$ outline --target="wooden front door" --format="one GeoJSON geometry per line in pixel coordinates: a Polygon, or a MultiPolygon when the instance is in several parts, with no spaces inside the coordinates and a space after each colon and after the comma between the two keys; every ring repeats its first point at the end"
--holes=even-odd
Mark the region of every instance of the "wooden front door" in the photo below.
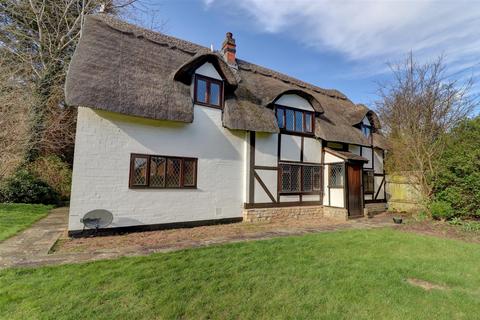
{"type": "Polygon", "coordinates": [[[347,166],[348,200],[348,206],[349,216],[352,217],[363,216],[363,204],[361,182],[362,168],[362,164],[348,164],[347,166]]]}

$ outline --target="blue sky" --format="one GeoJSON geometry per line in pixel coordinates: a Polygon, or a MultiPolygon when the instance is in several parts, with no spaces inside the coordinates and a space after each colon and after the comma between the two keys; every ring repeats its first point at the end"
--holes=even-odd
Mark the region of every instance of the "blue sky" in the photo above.
{"type": "Polygon", "coordinates": [[[148,14],[138,17],[144,27],[160,26],[161,32],[206,46],[213,44],[215,50],[219,49],[227,31],[232,32],[237,43],[237,57],[284,73],[324,88],[335,88],[347,95],[352,101],[373,106],[376,96],[377,82],[387,80],[390,76],[387,63],[402,60],[411,49],[418,60],[425,61],[433,59],[443,54],[448,67],[448,73],[461,80],[470,76],[477,79],[476,91],[480,91],[478,80],[480,76],[480,1],[369,1],[307,0],[148,0],[148,14]],[[155,22],[151,23],[152,15],[155,22]]]}

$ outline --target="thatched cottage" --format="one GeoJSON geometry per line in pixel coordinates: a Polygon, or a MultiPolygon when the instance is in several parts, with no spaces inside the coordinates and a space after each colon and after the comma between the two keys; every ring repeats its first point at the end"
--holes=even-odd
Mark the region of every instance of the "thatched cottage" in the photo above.
{"type": "Polygon", "coordinates": [[[92,210],[106,210],[112,214],[114,220],[106,228],[145,229],[245,220],[250,221],[302,215],[324,215],[344,219],[361,216],[368,210],[383,210],[385,206],[385,178],[383,164],[385,145],[377,115],[363,105],[355,104],[339,91],[321,88],[237,58],[235,41],[229,32],[219,52],[182,40],[140,28],[104,15],[86,17],[82,35],[69,68],[66,85],[66,100],[69,105],[78,107],[78,115],[69,224],[70,233],[75,234],[84,228],[82,218],[92,210]]]}

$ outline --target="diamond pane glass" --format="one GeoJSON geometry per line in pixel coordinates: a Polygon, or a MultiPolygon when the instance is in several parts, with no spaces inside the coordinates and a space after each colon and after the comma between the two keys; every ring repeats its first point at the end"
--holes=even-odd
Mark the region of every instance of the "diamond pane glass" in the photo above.
{"type": "Polygon", "coordinates": [[[133,166],[134,166],[132,181],[133,186],[134,185],[146,185],[147,175],[147,158],[143,157],[135,157],[133,166]]]}
{"type": "Polygon", "coordinates": [[[374,172],[372,171],[364,171],[363,178],[364,189],[364,193],[374,193],[374,172]]]}
{"type": "Polygon", "coordinates": [[[314,167],[306,166],[304,166],[303,169],[303,190],[301,191],[309,192],[313,191],[313,175],[314,167]]]}
{"type": "Polygon", "coordinates": [[[184,160],[184,186],[194,186],[195,184],[196,165],[196,161],[192,160],[184,160]]]}
{"type": "Polygon", "coordinates": [[[180,187],[180,181],[181,163],[181,159],[179,159],[171,158],[167,159],[166,178],[166,187],[180,187]]]}
{"type": "Polygon", "coordinates": [[[283,164],[285,165],[281,165],[281,175],[282,173],[281,180],[282,184],[281,185],[282,192],[299,192],[300,190],[300,184],[301,178],[300,174],[301,170],[300,166],[290,165],[283,164]]]}
{"type": "Polygon", "coordinates": [[[285,111],[286,117],[285,115],[286,128],[287,130],[292,131],[294,130],[294,119],[295,113],[293,110],[287,109],[285,111]]]}
{"type": "Polygon", "coordinates": [[[279,128],[284,128],[284,109],[277,109],[277,120],[279,128]]]}
{"type": "Polygon", "coordinates": [[[209,102],[210,104],[219,106],[220,104],[220,86],[218,83],[210,82],[210,100],[209,102]]]}
{"type": "Polygon", "coordinates": [[[161,157],[151,157],[150,172],[150,186],[153,187],[165,187],[165,172],[166,162],[165,158],[161,157]]]}
{"type": "Polygon", "coordinates": [[[312,117],[310,113],[305,113],[305,132],[312,132],[312,117]]]}
{"type": "Polygon", "coordinates": [[[303,115],[304,113],[300,111],[295,111],[295,131],[298,132],[302,132],[304,131],[303,124],[303,115]]]}
{"type": "Polygon", "coordinates": [[[343,187],[344,175],[344,168],[343,164],[335,164],[333,165],[329,165],[329,187],[343,187]]]}
{"type": "Polygon", "coordinates": [[[206,96],[206,91],[207,83],[206,81],[201,79],[197,79],[196,88],[196,97],[197,101],[204,103],[207,103],[206,96]]]}
{"type": "Polygon", "coordinates": [[[316,191],[320,191],[321,189],[321,167],[313,167],[313,190],[316,191]]]}

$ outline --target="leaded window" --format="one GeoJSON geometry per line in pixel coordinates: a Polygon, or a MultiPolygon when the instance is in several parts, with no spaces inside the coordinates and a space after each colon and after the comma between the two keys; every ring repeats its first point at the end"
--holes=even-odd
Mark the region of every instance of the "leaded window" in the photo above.
{"type": "Polygon", "coordinates": [[[369,194],[373,194],[374,192],[374,172],[372,171],[364,171],[363,174],[363,179],[364,193],[369,194]]]}
{"type": "Polygon", "coordinates": [[[344,168],[345,168],[344,164],[330,164],[329,167],[329,185],[327,185],[331,188],[342,188],[344,185],[344,178],[345,172],[344,168]]]}
{"type": "Polygon", "coordinates": [[[196,187],[197,181],[197,158],[190,158],[166,156],[132,154],[131,157],[130,182],[129,184],[131,188],[189,188],[196,187]]]}
{"type": "Polygon", "coordinates": [[[299,194],[304,193],[319,193],[321,190],[321,166],[313,165],[280,164],[280,193],[295,193],[299,194]]]}

